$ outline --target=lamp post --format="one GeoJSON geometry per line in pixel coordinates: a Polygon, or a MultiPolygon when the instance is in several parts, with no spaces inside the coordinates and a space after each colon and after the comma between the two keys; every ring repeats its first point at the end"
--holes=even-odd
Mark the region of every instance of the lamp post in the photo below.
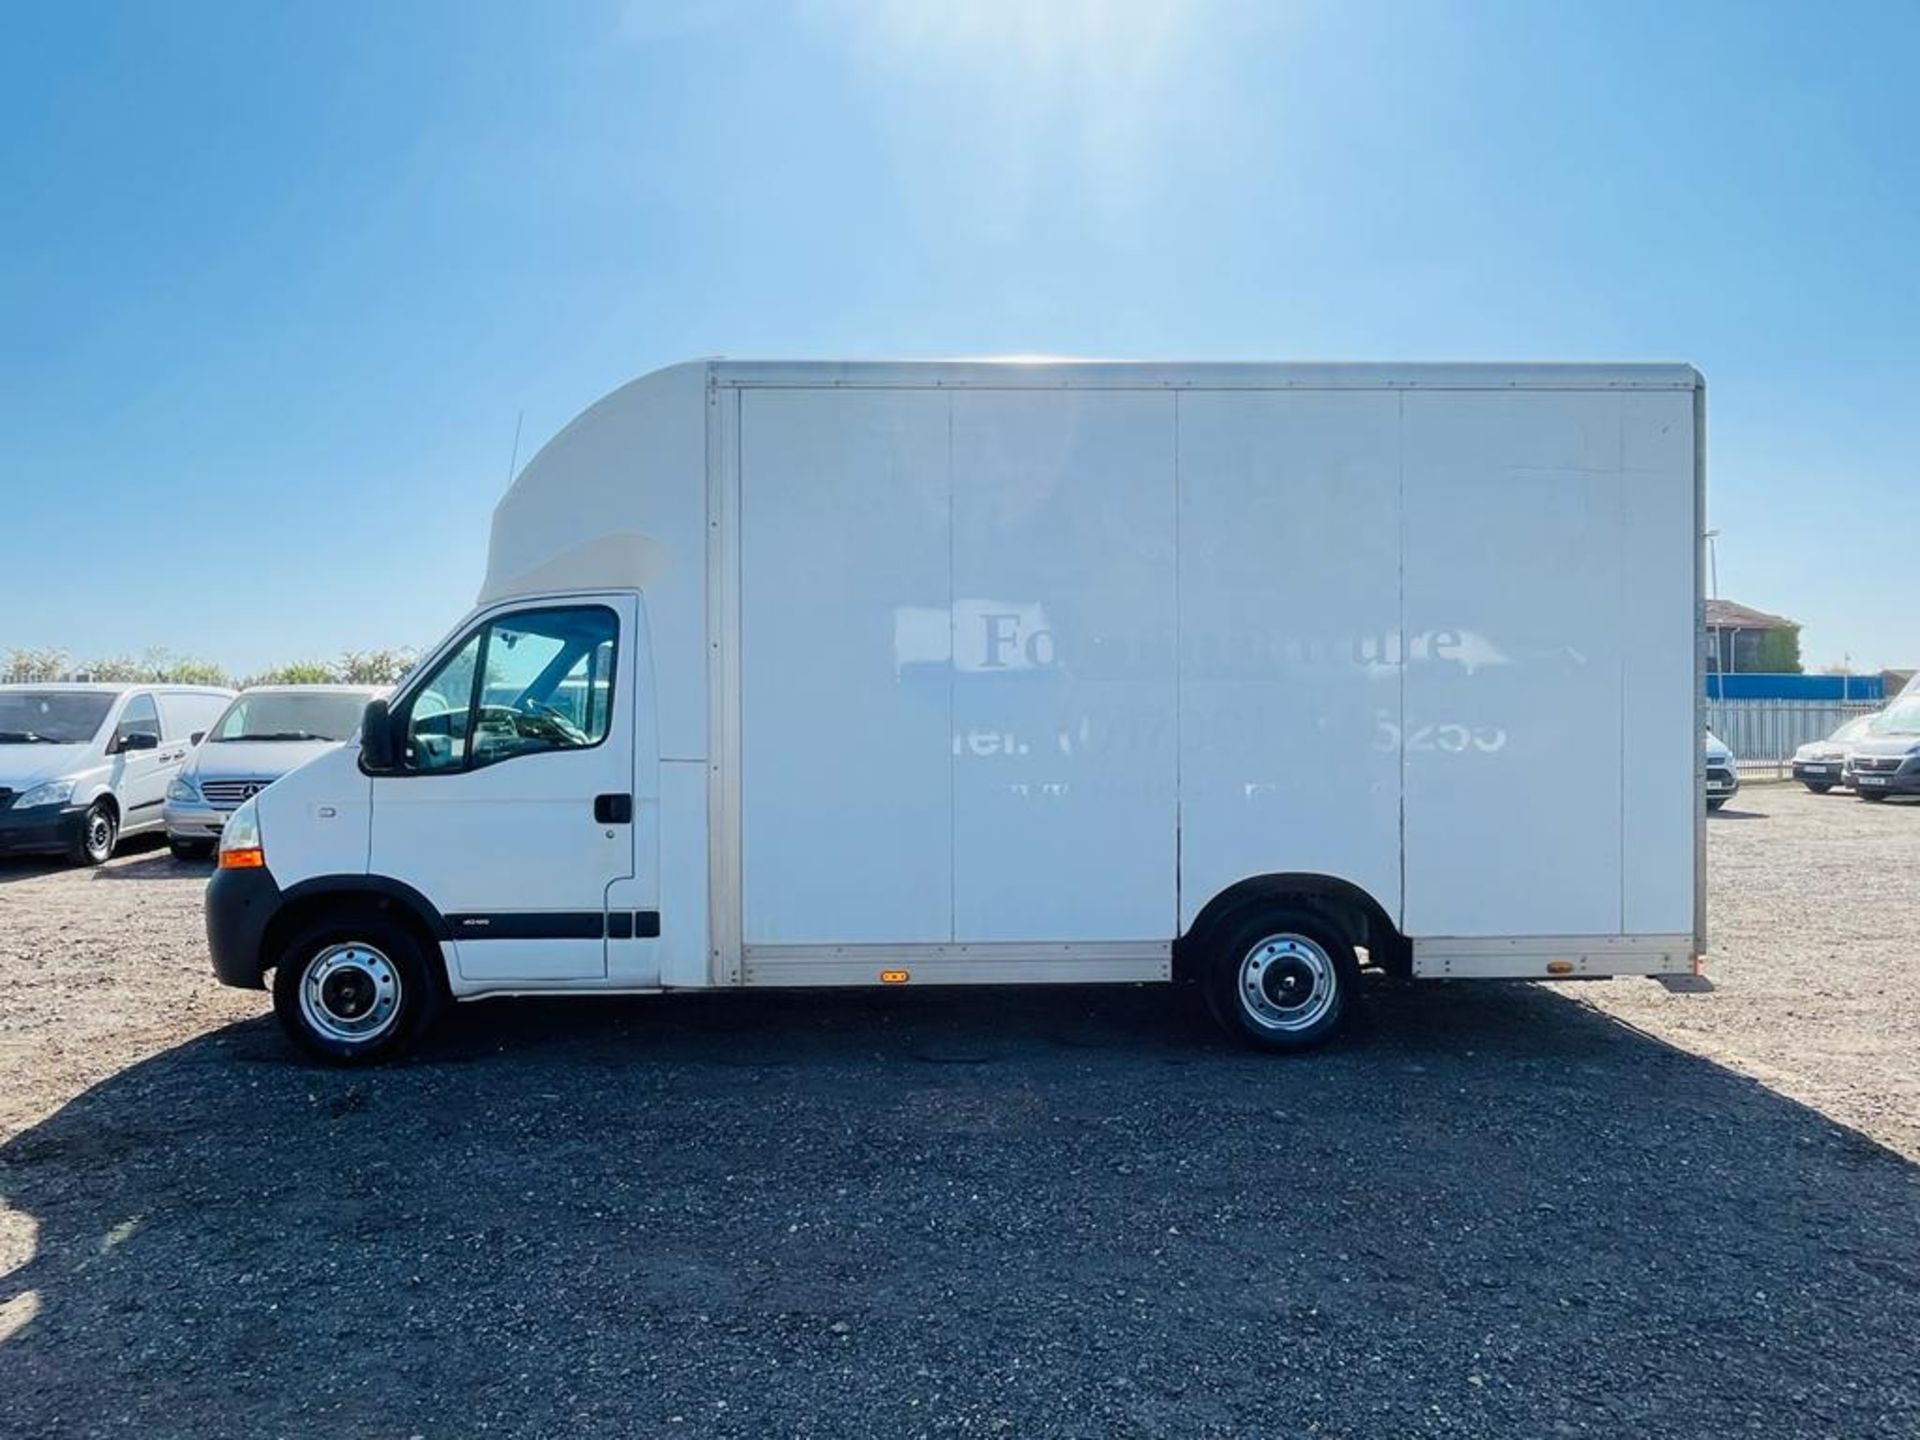
{"type": "MultiPolygon", "coordinates": [[[[1720,627],[1716,624],[1709,627],[1713,645],[1716,698],[1724,699],[1724,680],[1725,666],[1722,650],[1722,637],[1720,627]]],[[[1710,598],[1718,601],[1717,570],[1717,539],[1721,533],[1718,529],[1708,529],[1703,533],[1707,545],[1709,564],[1710,598]]]]}

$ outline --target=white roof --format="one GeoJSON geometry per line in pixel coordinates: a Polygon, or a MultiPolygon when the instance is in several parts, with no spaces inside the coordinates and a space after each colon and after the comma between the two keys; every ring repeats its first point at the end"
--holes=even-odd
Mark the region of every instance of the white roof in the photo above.
{"type": "Polygon", "coordinates": [[[1686,363],[1480,363],[1162,362],[1013,357],[951,360],[854,361],[717,359],[709,362],[716,384],[736,386],[804,386],[978,388],[1049,388],[1071,386],[1097,388],[1391,389],[1697,389],[1705,384],[1699,371],[1686,363]]]}
{"type": "Polygon", "coordinates": [[[228,688],[167,682],[100,682],[48,681],[44,682],[7,682],[0,685],[0,690],[21,690],[116,694],[138,689],[168,693],[204,694],[225,697],[231,697],[235,692],[228,688]]]}
{"type": "Polygon", "coordinates": [[[292,683],[277,683],[247,686],[240,693],[244,695],[269,694],[347,694],[371,697],[387,693],[392,687],[386,684],[359,684],[325,683],[304,684],[292,683]]]}

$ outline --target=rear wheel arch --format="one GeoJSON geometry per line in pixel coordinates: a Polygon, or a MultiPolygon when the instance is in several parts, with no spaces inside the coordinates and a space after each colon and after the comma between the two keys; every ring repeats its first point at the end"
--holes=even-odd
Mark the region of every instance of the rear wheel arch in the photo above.
{"type": "Polygon", "coordinates": [[[1173,947],[1176,979],[1196,979],[1216,943],[1252,914],[1278,907],[1289,907],[1314,913],[1345,936],[1352,945],[1366,948],[1373,963],[1395,975],[1410,974],[1411,948],[1383,906],[1365,888],[1340,877],[1311,872],[1280,872],[1241,879],[1212,898],[1173,947]]]}

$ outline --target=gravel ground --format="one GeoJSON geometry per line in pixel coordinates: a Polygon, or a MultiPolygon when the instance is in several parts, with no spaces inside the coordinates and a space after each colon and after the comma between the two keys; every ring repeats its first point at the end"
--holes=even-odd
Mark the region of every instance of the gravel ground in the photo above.
{"type": "Polygon", "coordinates": [[[322,1073],[291,1063],[258,995],[218,990],[207,975],[197,926],[203,871],[147,850],[91,874],[0,862],[0,1432],[9,1436],[1100,1435],[1427,1436],[1916,1436],[1920,1428],[1920,953],[1920,805],[1879,806],[1754,786],[1711,824],[1715,991],[1672,996],[1653,984],[1377,986],[1368,1026],[1330,1051],[1286,1062],[1240,1052],[1152,990],[700,997],[470,1006],[418,1060],[371,1074],[322,1073]]]}

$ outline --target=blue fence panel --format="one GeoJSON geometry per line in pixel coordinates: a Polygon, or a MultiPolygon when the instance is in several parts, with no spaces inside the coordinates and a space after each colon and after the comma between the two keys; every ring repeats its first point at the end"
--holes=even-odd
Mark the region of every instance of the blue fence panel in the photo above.
{"type": "Polygon", "coordinates": [[[1746,700],[1787,700],[1833,702],[1877,702],[1884,699],[1884,683],[1881,675],[1826,675],[1738,673],[1720,674],[1709,672],[1705,678],[1705,693],[1709,699],[1746,700]]]}

